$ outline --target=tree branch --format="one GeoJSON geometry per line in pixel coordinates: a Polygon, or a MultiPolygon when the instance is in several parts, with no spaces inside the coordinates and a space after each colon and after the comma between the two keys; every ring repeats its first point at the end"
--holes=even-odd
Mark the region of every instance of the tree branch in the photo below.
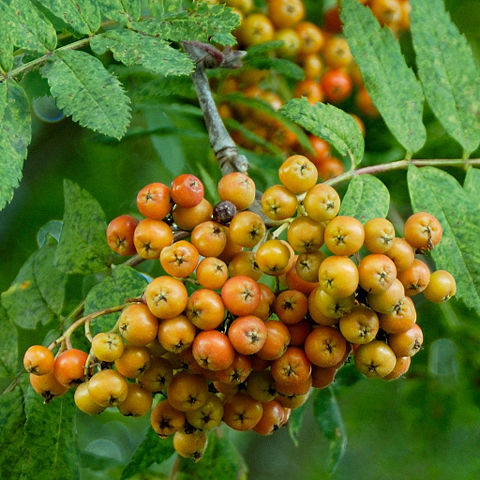
{"type": "Polygon", "coordinates": [[[348,171],[338,176],[325,181],[324,183],[334,186],[351,179],[356,176],[364,174],[377,174],[395,170],[406,169],[411,165],[414,165],[419,167],[428,166],[448,167],[455,166],[465,167],[472,166],[480,166],[480,159],[428,159],[424,160],[416,159],[411,160],[406,159],[389,163],[379,164],[348,171]]]}
{"type": "Polygon", "coordinates": [[[226,128],[220,116],[211,91],[205,69],[214,66],[222,66],[225,62],[225,58],[222,53],[210,46],[199,42],[182,42],[183,48],[192,58],[195,62],[196,66],[195,70],[192,75],[192,79],[203,114],[209,137],[211,146],[218,161],[223,175],[235,171],[246,172],[249,167],[247,158],[243,155],[239,154],[237,147],[226,128]]]}

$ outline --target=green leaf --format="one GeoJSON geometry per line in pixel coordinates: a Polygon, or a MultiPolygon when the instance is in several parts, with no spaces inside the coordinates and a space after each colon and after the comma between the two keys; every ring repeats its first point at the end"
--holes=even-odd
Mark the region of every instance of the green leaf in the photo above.
{"type": "Polygon", "coordinates": [[[64,180],[64,195],[65,205],[63,225],[59,243],[56,253],[55,262],[59,269],[67,273],[77,273],[84,274],[100,272],[106,269],[109,264],[110,251],[106,239],[106,230],[107,226],[103,210],[96,200],[87,192],[74,183],[68,180],[64,180]]]}
{"type": "Polygon", "coordinates": [[[141,0],[94,0],[100,11],[102,17],[116,21],[123,25],[127,24],[132,20],[138,20],[141,12],[141,0]]]}
{"type": "Polygon", "coordinates": [[[258,56],[245,61],[244,64],[252,68],[274,71],[286,77],[299,81],[304,79],[304,73],[301,67],[300,67],[295,63],[287,59],[272,57],[271,58],[258,56]]]}
{"type": "Polygon", "coordinates": [[[138,20],[140,18],[142,9],[142,0],[120,0],[125,10],[134,20],[138,20]]]}
{"type": "Polygon", "coordinates": [[[295,446],[298,447],[299,443],[298,437],[302,426],[305,413],[310,402],[308,401],[299,407],[292,410],[288,423],[288,430],[291,438],[295,446]]]}
{"type": "Polygon", "coordinates": [[[337,466],[345,451],[347,441],[346,432],[338,405],[335,396],[331,387],[316,391],[313,404],[314,417],[318,426],[329,442],[329,468],[331,472],[335,471],[337,466]]]}
{"type": "Polygon", "coordinates": [[[281,113],[315,135],[328,141],[341,155],[345,156],[349,155],[353,166],[357,165],[362,161],[364,153],[364,139],[359,127],[353,117],[336,107],[318,102],[312,106],[304,97],[300,99],[292,99],[280,109],[281,113]]]}
{"type": "Polygon", "coordinates": [[[94,34],[100,27],[101,21],[101,16],[99,7],[95,1],[87,0],[42,0],[42,5],[52,12],[56,16],[68,24],[78,33],[84,35],[94,34]]]}
{"type": "Polygon", "coordinates": [[[183,0],[150,0],[149,4],[152,12],[153,16],[164,16],[170,13],[172,13],[180,10],[182,7],[183,0]]]}
{"type": "Polygon", "coordinates": [[[91,47],[94,52],[99,55],[104,54],[107,50],[111,50],[116,60],[121,62],[128,66],[139,64],[143,66],[154,73],[160,74],[164,76],[177,75],[187,75],[191,73],[194,67],[193,62],[188,55],[172,47],[165,41],[154,37],[146,36],[130,30],[111,30],[103,34],[95,36],[91,42],[91,47]]]}
{"type": "Polygon", "coordinates": [[[124,135],[130,120],[130,102],[117,78],[107,71],[100,60],[82,51],[57,51],[53,59],[42,68],[42,74],[47,77],[51,90],[52,95],[56,98],[57,106],[81,125],[108,136],[119,139],[124,135]]]}
{"type": "Polygon", "coordinates": [[[11,70],[13,67],[13,45],[11,37],[8,30],[6,22],[0,22],[0,70],[7,71],[11,70]]]}
{"type": "Polygon", "coordinates": [[[410,154],[417,151],[424,145],[426,138],[426,131],[422,121],[424,98],[421,86],[413,72],[407,65],[401,51],[400,46],[390,29],[386,27],[382,29],[369,8],[360,4],[357,0],[342,0],[341,18],[343,23],[343,30],[356,61],[360,68],[365,85],[375,105],[378,109],[390,130],[397,139],[410,154]]]}
{"type": "Polygon", "coordinates": [[[177,478],[179,480],[232,480],[246,478],[247,468],[245,463],[239,454],[236,448],[227,435],[222,435],[218,429],[209,434],[209,441],[206,452],[200,462],[195,463],[188,459],[181,458],[177,478]]]}
{"type": "Polygon", "coordinates": [[[30,107],[29,102],[24,90],[17,84],[12,81],[0,82],[0,200],[0,211],[12,199],[14,190],[18,185],[22,175],[22,169],[24,160],[27,154],[27,147],[31,140],[31,124],[30,107]]]}
{"type": "Polygon", "coordinates": [[[22,479],[76,480],[80,478],[79,469],[79,455],[76,443],[75,406],[73,399],[73,392],[69,392],[63,396],[53,399],[49,404],[45,405],[41,396],[29,389],[25,399],[25,410],[27,418],[24,431],[24,449],[21,461],[22,479]]]}
{"type": "Polygon", "coordinates": [[[4,25],[13,44],[20,48],[37,52],[44,53],[55,49],[57,40],[55,29],[45,16],[34,6],[30,0],[7,0],[0,2],[0,16],[4,25]]]}
{"type": "MultiPolygon", "coordinates": [[[[85,301],[85,314],[87,314],[107,308],[124,304],[127,298],[132,298],[141,296],[148,282],[141,273],[130,267],[126,266],[120,266],[114,269],[112,277],[108,277],[91,289],[88,294],[85,301]]],[[[120,314],[117,313],[102,316],[94,320],[92,329],[95,333],[107,330],[113,327],[117,318],[120,314]]]]}
{"type": "Polygon", "coordinates": [[[194,2],[194,8],[188,11],[183,11],[157,18],[132,23],[131,27],[135,30],[156,36],[162,39],[176,41],[197,41],[217,43],[221,45],[235,45],[236,39],[230,32],[239,26],[240,17],[232,10],[224,5],[211,5],[205,2],[194,2]]]}
{"type": "Polygon", "coordinates": [[[26,421],[24,409],[22,389],[16,387],[13,391],[0,395],[0,470],[3,479],[16,479],[20,477],[22,445],[24,440],[24,436],[22,430],[26,421]]]}
{"type": "Polygon", "coordinates": [[[413,43],[415,50],[419,76],[422,83],[426,98],[433,112],[448,133],[460,143],[467,156],[480,145],[480,72],[475,62],[472,51],[465,38],[451,20],[446,11],[443,0],[416,0],[411,2],[412,10],[410,15],[413,43]]]}
{"type": "Polygon", "coordinates": [[[251,46],[247,50],[247,54],[243,60],[248,61],[253,58],[259,56],[263,56],[265,53],[272,52],[276,49],[282,46],[285,43],[282,41],[273,41],[265,42],[251,46]]]}
{"type": "Polygon", "coordinates": [[[126,480],[137,474],[141,474],[147,471],[152,464],[160,464],[167,460],[174,454],[174,451],[171,437],[167,439],[162,439],[149,427],[146,437],[133,454],[129,462],[121,473],[121,480],[126,480]]]}
{"type": "Polygon", "coordinates": [[[133,99],[134,103],[150,103],[153,101],[165,101],[164,97],[174,95],[183,96],[189,98],[193,98],[195,94],[192,81],[189,76],[171,76],[167,77],[159,77],[149,81],[138,87],[133,93],[133,99]]]}
{"type": "Polygon", "coordinates": [[[37,245],[42,248],[49,240],[53,238],[57,242],[59,241],[63,225],[63,222],[58,220],[51,220],[45,224],[41,227],[37,233],[37,245]]]}
{"type": "MultiPolygon", "coordinates": [[[[413,165],[409,167],[407,178],[410,197],[414,211],[427,211],[436,217],[442,225],[443,231],[443,237],[439,244],[431,252],[437,268],[448,270],[455,278],[457,285],[457,291],[456,296],[460,299],[469,307],[480,313],[480,253],[478,249],[471,247],[477,244],[480,233],[480,210],[478,202],[478,189],[474,196],[462,188],[454,177],[436,168],[426,167],[419,169],[413,165]]],[[[471,176],[467,184],[467,188],[471,188],[473,180],[471,176]]]]}
{"type": "Polygon", "coordinates": [[[473,196],[477,195],[480,191],[480,169],[476,168],[470,167],[467,172],[464,182],[464,188],[467,194],[473,196]]]}
{"type": "Polygon", "coordinates": [[[54,261],[56,248],[52,245],[46,245],[34,253],[22,267],[9,289],[2,293],[2,303],[7,311],[11,321],[24,329],[34,329],[40,324],[44,325],[59,317],[63,308],[66,279],[66,275],[55,267],[54,261]]]}
{"type": "Polygon", "coordinates": [[[339,215],[353,216],[363,223],[371,219],[380,217],[384,218],[388,215],[390,200],[390,195],[386,186],[378,179],[372,175],[364,174],[355,177],[351,180],[346,193],[342,200],[341,207],[339,215]]]}
{"type": "MultiPolygon", "coordinates": [[[[10,320],[4,307],[0,303],[0,377],[8,377],[12,378],[15,377],[17,366],[18,345],[17,332],[15,327],[10,320]]],[[[0,423],[0,432],[2,432],[2,428],[0,423]]]]}

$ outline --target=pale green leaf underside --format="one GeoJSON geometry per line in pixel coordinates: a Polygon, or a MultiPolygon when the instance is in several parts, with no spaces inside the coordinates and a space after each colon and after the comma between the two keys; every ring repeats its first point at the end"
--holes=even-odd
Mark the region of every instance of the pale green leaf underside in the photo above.
{"type": "Polygon", "coordinates": [[[318,103],[312,105],[304,98],[291,100],[285,105],[280,110],[285,116],[315,135],[327,141],[343,156],[349,156],[354,166],[358,165],[362,161],[364,152],[364,139],[356,121],[348,114],[338,108],[328,104],[318,103]]]}
{"type": "Polygon", "coordinates": [[[72,27],[78,34],[87,35],[94,33],[100,28],[101,18],[100,10],[96,2],[91,0],[42,0],[42,5],[51,11],[57,17],[61,19],[72,27]]]}
{"type": "Polygon", "coordinates": [[[44,325],[59,317],[63,307],[66,279],[66,275],[57,269],[54,264],[55,252],[55,245],[45,245],[33,254],[22,267],[9,289],[2,293],[2,303],[6,310],[11,321],[23,328],[34,329],[40,324],[44,325]]]}
{"type": "Polygon", "coordinates": [[[8,1],[0,1],[0,20],[6,28],[10,38],[15,46],[40,53],[45,53],[55,49],[57,39],[55,29],[45,16],[35,7],[30,0],[12,0],[8,1]]]}
{"type": "Polygon", "coordinates": [[[0,211],[12,199],[14,190],[18,185],[22,175],[23,162],[27,154],[27,148],[31,140],[31,118],[29,102],[25,92],[19,85],[9,80],[4,82],[0,82],[0,197],[0,211]]]}
{"type": "Polygon", "coordinates": [[[378,179],[370,175],[365,174],[354,177],[351,181],[346,193],[342,201],[339,215],[353,216],[363,223],[373,218],[384,218],[388,215],[390,200],[390,195],[386,186],[378,179]]]}
{"type": "Polygon", "coordinates": [[[42,74],[47,77],[51,90],[52,95],[56,98],[57,106],[81,125],[108,136],[119,139],[124,135],[130,120],[130,111],[129,100],[117,78],[107,71],[100,60],[84,52],[73,50],[69,51],[57,51],[52,61],[47,64],[42,70],[42,74]]]}
{"type": "Polygon", "coordinates": [[[74,421],[76,408],[73,399],[73,392],[68,393],[61,397],[55,398],[47,407],[44,403],[42,397],[30,389],[26,395],[25,408],[27,419],[24,430],[24,451],[20,461],[22,473],[21,480],[25,479],[76,480],[80,478],[79,471],[79,450],[76,444],[76,430],[74,421]]]}
{"type": "Polygon", "coordinates": [[[239,16],[230,9],[224,5],[210,5],[206,3],[199,2],[195,2],[195,8],[189,11],[183,11],[162,17],[132,23],[132,28],[138,31],[157,36],[162,39],[176,41],[200,41],[207,42],[209,41],[223,45],[233,45],[237,42],[235,38],[231,33],[239,24],[239,16]]]}
{"type": "Polygon", "coordinates": [[[341,413],[334,394],[332,388],[330,387],[324,389],[316,390],[313,403],[314,416],[317,424],[329,443],[329,466],[331,473],[335,470],[345,451],[347,440],[346,432],[341,413]]]}
{"type": "MultiPolygon", "coordinates": [[[[427,211],[436,217],[441,223],[443,230],[443,237],[439,244],[432,250],[432,256],[438,269],[446,269],[455,277],[457,285],[457,296],[469,307],[480,313],[480,254],[478,249],[471,247],[477,244],[480,237],[480,205],[478,191],[473,195],[462,188],[455,178],[445,172],[435,168],[427,167],[421,169],[411,166],[408,171],[408,184],[411,201],[414,211],[427,211]]],[[[471,179],[468,188],[472,187],[471,179]]]]}
{"type": "Polygon", "coordinates": [[[64,186],[65,207],[62,231],[56,253],[55,261],[59,269],[67,273],[87,274],[102,271],[107,268],[110,251],[107,244],[105,233],[107,227],[103,210],[96,200],[87,192],[71,181],[65,179],[64,186]]]}
{"type": "Polygon", "coordinates": [[[418,71],[428,103],[436,116],[447,132],[460,143],[466,153],[469,154],[477,148],[480,142],[480,72],[476,64],[470,47],[465,38],[458,30],[445,10],[443,0],[412,0],[411,27],[418,71]]]}
{"type": "Polygon", "coordinates": [[[128,66],[139,64],[143,66],[154,73],[164,76],[177,75],[187,75],[191,73],[194,67],[193,62],[188,55],[170,46],[166,41],[134,32],[130,30],[112,30],[103,34],[95,36],[91,42],[91,47],[95,53],[101,55],[107,50],[112,51],[114,58],[128,66]]]}
{"type": "Polygon", "coordinates": [[[392,133],[409,153],[417,152],[424,144],[426,139],[426,131],[422,121],[424,98],[421,86],[413,72],[407,65],[401,52],[400,45],[389,28],[382,29],[368,7],[363,6],[356,0],[343,0],[341,17],[344,25],[344,31],[355,59],[360,68],[365,85],[375,105],[392,133]]]}

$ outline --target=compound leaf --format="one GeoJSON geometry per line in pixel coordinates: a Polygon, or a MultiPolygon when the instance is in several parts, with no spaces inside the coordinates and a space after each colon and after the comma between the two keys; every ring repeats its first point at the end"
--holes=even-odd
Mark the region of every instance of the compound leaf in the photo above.
{"type": "Polygon", "coordinates": [[[62,109],[66,115],[71,115],[73,119],[83,126],[106,135],[119,139],[124,135],[130,120],[130,113],[129,100],[117,78],[107,71],[100,60],[82,51],[67,50],[56,52],[52,60],[42,68],[42,74],[47,77],[51,90],[52,95],[56,98],[58,108],[62,109]]]}
{"type": "Polygon", "coordinates": [[[0,158],[0,210],[12,199],[14,190],[18,185],[22,175],[22,169],[24,160],[27,154],[27,147],[31,140],[31,124],[30,107],[27,95],[23,89],[15,82],[8,80],[0,83],[0,149],[1,153],[0,158]]]}
{"type": "Polygon", "coordinates": [[[317,391],[314,398],[313,407],[314,417],[318,426],[329,442],[329,467],[331,472],[335,471],[337,466],[345,451],[347,440],[346,432],[340,410],[337,403],[335,396],[331,387],[329,387],[317,391]]]}
{"type": "Polygon", "coordinates": [[[187,75],[191,73],[193,69],[193,62],[188,55],[172,47],[165,41],[157,38],[144,35],[128,30],[112,30],[103,34],[95,36],[91,42],[91,46],[94,52],[100,55],[104,53],[108,50],[112,51],[114,58],[128,66],[139,64],[143,66],[154,73],[160,74],[164,76],[175,75],[187,75]]]}
{"type": "Polygon", "coordinates": [[[331,105],[319,103],[312,105],[304,98],[299,99],[292,99],[279,110],[288,118],[301,126],[315,135],[326,140],[343,156],[349,156],[353,166],[357,165],[362,161],[364,152],[364,138],[355,120],[351,116],[340,109],[331,105]]]}
{"type": "Polygon", "coordinates": [[[426,131],[422,121],[424,98],[421,86],[413,72],[407,65],[403,56],[398,42],[389,28],[381,28],[370,9],[362,5],[356,0],[342,0],[341,18],[344,25],[343,29],[355,59],[360,68],[365,85],[375,105],[393,134],[409,154],[416,152],[424,145],[426,138],[426,131]]]}
{"type": "Polygon", "coordinates": [[[143,473],[153,464],[161,464],[173,455],[174,451],[171,437],[167,439],[162,439],[156,434],[152,428],[149,428],[146,436],[142,443],[138,447],[133,454],[129,462],[121,473],[121,480],[125,480],[135,475],[143,473]]]}
{"type": "Polygon", "coordinates": [[[373,218],[386,217],[389,211],[390,195],[386,186],[378,179],[370,175],[365,174],[354,177],[351,181],[346,193],[342,200],[341,207],[339,215],[345,215],[354,217],[363,223],[373,218]]]}
{"type": "Polygon", "coordinates": [[[124,24],[128,23],[131,19],[138,20],[141,12],[141,0],[95,0],[96,5],[97,4],[102,16],[106,18],[114,20],[124,24]]]}
{"type": "Polygon", "coordinates": [[[412,10],[410,15],[411,21],[411,28],[419,75],[428,102],[432,110],[447,132],[460,143],[467,155],[476,149],[480,143],[480,72],[473,56],[472,51],[465,38],[458,30],[446,11],[442,0],[416,0],[411,2],[412,10]]]}
{"type": "Polygon", "coordinates": [[[89,0],[42,0],[42,5],[52,12],[56,16],[72,27],[78,34],[87,35],[95,33],[100,27],[101,21],[101,14],[97,2],[89,0]]]}
{"type": "Polygon", "coordinates": [[[223,45],[235,45],[236,39],[230,32],[239,26],[239,16],[233,12],[233,10],[223,5],[212,5],[202,2],[195,2],[194,8],[177,12],[160,17],[132,23],[132,29],[156,36],[162,39],[176,41],[198,41],[215,43],[223,45]]]}
{"type": "Polygon", "coordinates": [[[69,392],[61,397],[55,398],[46,406],[41,396],[29,389],[25,399],[25,411],[27,418],[24,430],[24,448],[21,460],[22,480],[34,478],[39,479],[63,480],[68,479],[75,480],[80,478],[79,469],[79,451],[76,445],[75,405],[73,398],[73,392],[69,392]]]}
{"type": "MultiPolygon", "coordinates": [[[[427,211],[436,217],[442,225],[443,235],[441,242],[432,251],[432,256],[435,261],[437,268],[446,269],[456,278],[457,290],[456,296],[460,299],[469,307],[480,313],[480,255],[479,250],[471,247],[477,243],[480,236],[480,210],[478,202],[478,189],[473,197],[470,192],[464,190],[454,177],[443,171],[432,167],[418,168],[410,165],[408,172],[408,185],[411,201],[414,211],[427,211]]],[[[472,176],[467,183],[467,189],[471,188],[472,176]]]]}
{"type": "MultiPolygon", "coordinates": [[[[108,277],[93,287],[89,292],[85,301],[85,313],[87,314],[107,308],[124,304],[127,298],[132,298],[141,296],[148,282],[143,275],[132,268],[127,266],[120,266],[114,269],[112,277],[108,277]]],[[[105,315],[98,318],[94,321],[92,329],[97,333],[112,328],[119,314],[117,313],[105,315]]]]}
{"type": "Polygon", "coordinates": [[[56,45],[57,39],[55,29],[45,16],[34,6],[30,0],[8,0],[0,2],[0,15],[3,25],[6,29],[13,44],[20,48],[41,53],[54,50],[56,45]]]}
{"type": "Polygon", "coordinates": [[[56,267],[54,263],[56,247],[52,245],[45,245],[34,253],[22,267],[9,289],[2,293],[2,303],[8,313],[10,320],[22,328],[33,329],[40,324],[44,325],[59,317],[63,307],[65,291],[66,275],[56,267]]]}
{"type": "Polygon", "coordinates": [[[212,431],[209,436],[207,449],[202,459],[199,463],[195,463],[188,459],[181,458],[178,473],[178,480],[194,480],[198,479],[207,480],[232,480],[245,478],[246,472],[246,465],[232,442],[227,435],[220,435],[218,431],[212,431]]]}
{"type": "Polygon", "coordinates": [[[109,263],[110,251],[107,244],[105,234],[107,227],[103,210],[96,200],[87,192],[74,183],[68,180],[64,180],[64,192],[65,206],[62,230],[56,253],[55,262],[59,269],[67,273],[76,273],[85,274],[94,273],[105,270],[109,263]]]}

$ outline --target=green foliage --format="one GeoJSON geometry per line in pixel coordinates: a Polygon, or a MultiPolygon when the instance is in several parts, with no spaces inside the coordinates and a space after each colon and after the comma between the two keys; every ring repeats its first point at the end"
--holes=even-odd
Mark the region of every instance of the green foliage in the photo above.
{"type": "Polygon", "coordinates": [[[57,267],[64,272],[85,274],[99,272],[105,270],[109,264],[110,251],[105,237],[106,225],[105,216],[101,207],[91,195],[69,180],[64,180],[64,196],[65,202],[64,221],[55,259],[57,267]]]}
{"type": "Polygon", "coordinates": [[[76,32],[82,35],[89,35],[94,33],[99,29],[101,21],[101,13],[97,2],[89,0],[62,0],[61,2],[57,0],[42,0],[42,5],[48,9],[57,17],[61,19],[67,24],[76,32]]]}
{"type": "Polygon", "coordinates": [[[71,115],[73,119],[83,126],[106,135],[119,139],[124,135],[130,120],[130,113],[129,100],[116,77],[109,73],[98,59],[84,52],[64,50],[58,51],[42,69],[42,74],[47,77],[51,90],[52,95],[56,98],[58,108],[62,109],[66,115],[71,115]]]}
{"type": "Polygon", "coordinates": [[[145,439],[138,447],[133,454],[131,459],[122,472],[121,476],[121,480],[126,480],[137,474],[145,473],[152,464],[160,464],[169,459],[174,453],[172,441],[172,437],[166,439],[162,439],[155,433],[153,429],[149,427],[145,439]]]}
{"type": "Polygon", "coordinates": [[[2,152],[0,158],[0,211],[13,196],[13,191],[18,185],[21,178],[23,163],[27,153],[27,148],[31,138],[30,106],[26,95],[23,89],[13,81],[9,80],[0,83],[0,151],[2,152]]]}
{"type": "Polygon", "coordinates": [[[0,71],[2,70],[7,71],[12,69],[13,65],[13,45],[6,21],[5,23],[0,22],[0,71]]]}
{"type": "MultiPolygon", "coordinates": [[[[15,327],[10,320],[4,307],[0,303],[0,378],[13,378],[15,375],[17,367],[18,348],[17,343],[17,333],[15,327]]],[[[2,431],[1,423],[0,425],[0,431],[2,431]]]]}
{"type": "Polygon", "coordinates": [[[16,278],[8,290],[2,293],[2,303],[8,313],[10,320],[22,328],[34,329],[40,324],[45,325],[59,317],[63,307],[66,279],[66,275],[55,267],[54,262],[56,247],[52,245],[45,245],[31,256],[20,270],[16,278]]]}
{"type": "Polygon", "coordinates": [[[75,412],[76,408],[73,399],[73,393],[69,392],[61,397],[53,399],[48,406],[44,404],[43,399],[30,388],[25,399],[25,411],[27,420],[25,424],[23,433],[24,443],[23,457],[21,457],[21,479],[35,478],[41,480],[52,480],[79,479],[79,456],[76,441],[75,412]]]}
{"type": "MultiPolygon", "coordinates": [[[[143,275],[131,267],[125,266],[118,266],[113,271],[113,275],[104,279],[90,290],[85,300],[85,314],[87,314],[107,308],[124,304],[127,298],[131,298],[140,297],[148,282],[143,275]]],[[[102,316],[95,320],[92,330],[96,333],[111,329],[114,325],[119,313],[102,316]]]]}
{"type": "Polygon", "coordinates": [[[217,96],[217,101],[220,103],[224,101],[234,104],[242,105],[253,109],[262,113],[264,113],[278,121],[294,133],[297,137],[299,144],[308,151],[313,150],[307,136],[302,129],[297,126],[294,121],[285,114],[284,110],[276,111],[266,102],[264,100],[255,98],[248,98],[237,92],[233,92],[225,95],[217,96]]]}
{"type": "Polygon", "coordinates": [[[342,5],[341,17],[344,25],[344,33],[347,38],[354,57],[360,68],[365,85],[375,105],[378,109],[390,130],[397,139],[410,154],[416,152],[424,145],[426,138],[426,132],[422,120],[424,98],[421,86],[411,69],[407,65],[397,42],[390,29],[386,28],[381,28],[369,8],[363,6],[356,0],[343,0],[342,5]]]}
{"type": "Polygon", "coordinates": [[[194,480],[198,479],[207,480],[232,480],[245,478],[246,470],[246,465],[239,456],[238,452],[228,436],[223,434],[221,430],[215,430],[210,433],[209,436],[207,449],[201,461],[196,464],[189,459],[181,459],[177,476],[178,480],[194,480]]]}
{"type": "Polygon", "coordinates": [[[24,438],[22,430],[26,420],[24,408],[24,400],[22,390],[18,388],[14,390],[0,395],[0,470],[3,479],[24,479],[20,476],[21,462],[21,455],[24,438]]]}
{"type": "Polygon", "coordinates": [[[350,157],[353,166],[357,165],[362,161],[364,152],[364,139],[356,121],[351,116],[340,109],[331,105],[320,103],[312,105],[304,98],[291,100],[281,108],[281,112],[287,117],[315,135],[328,141],[341,155],[350,157]]]}
{"type": "MultiPolygon", "coordinates": [[[[437,268],[446,269],[455,277],[457,284],[457,296],[469,307],[480,313],[480,251],[475,246],[480,236],[480,206],[478,202],[478,189],[473,196],[463,189],[454,177],[438,169],[431,167],[426,167],[421,169],[411,166],[408,171],[408,186],[412,205],[415,211],[427,211],[436,217],[440,222],[444,231],[443,237],[439,244],[432,250],[432,256],[435,261],[437,268]]],[[[478,180],[478,172],[470,173],[467,185],[470,190],[478,180]]]]}
{"type": "Polygon", "coordinates": [[[133,92],[133,101],[136,103],[147,103],[151,104],[153,102],[164,101],[166,97],[176,95],[186,97],[190,97],[194,95],[194,89],[190,78],[186,76],[160,76],[146,82],[133,92]]]}
{"type": "Polygon", "coordinates": [[[172,47],[167,42],[154,37],[150,37],[130,30],[110,30],[93,38],[91,42],[91,47],[94,52],[99,55],[104,54],[107,50],[111,50],[115,59],[129,66],[136,64],[142,65],[147,69],[155,73],[163,75],[165,77],[173,75],[186,75],[191,73],[193,69],[193,62],[187,55],[172,47]]]}
{"type": "Polygon", "coordinates": [[[470,47],[446,12],[442,0],[412,0],[411,24],[413,43],[415,50],[419,76],[429,105],[447,132],[461,144],[467,156],[480,145],[480,72],[476,64],[470,47]]]}
{"type": "Polygon", "coordinates": [[[329,441],[329,469],[333,472],[336,468],[345,451],[347,440],[346,432],[341,413],[332,388],[328,387],[317,391],[313,401],[313,409],[316,422],[322,432],[329,441]]]}
{"type": "Polygon", "coordinates": [[[304,404],[297,408],[292,410],[288,423],[288,428],[290,437],[295,446],[298,447],[299,443],[299,439],[298,439],[301,427],[302,427],[304,417],[307,409],[311,402],[307,400],[304,404]]]}
{"type": "Polygon", "coordinates": [[[11,40],[17,47],[36,52],[43,53],[42,54],[55,49],[57,39],[55,29],[42,13],[36,8],[30,0],[7,0],[0,2],[0,16],[11,40]]]}
{"type": "Polygon", "coordinates": [[[364,223],[373,218],[382,217],[386,217],[389,211],[390,199],[390,195],[386,186],[378,178],[366,174],[354,177],[350,182],[346,193],[342,200],[341,207],[339,215],[345,215],[352,216],[364,223]]]}
{"type": "Polygon", "coordinates": [[[287,59],[272,57],[256,56],[246,61],[245,64],[252,68],[263,70],[267,70],[274,71],[281,75],[294,80],[299,81],[304,79],[304,72],[297,64],[287,59]]]}
{"type": "Polygon", "coordinates": [[[239,25],[239,17],[229,8],[224,5],[208,5],[207,2],[195,2],[194,8],[190,10],[180,10],[177,12],[139,22],[133,22],[131,26],[134,30],[156,36],[162,39],[174,41],[199,41],[216,43],[222,45],[234,45],[236,42],[235,38],[230,32],[239,25]]]}

